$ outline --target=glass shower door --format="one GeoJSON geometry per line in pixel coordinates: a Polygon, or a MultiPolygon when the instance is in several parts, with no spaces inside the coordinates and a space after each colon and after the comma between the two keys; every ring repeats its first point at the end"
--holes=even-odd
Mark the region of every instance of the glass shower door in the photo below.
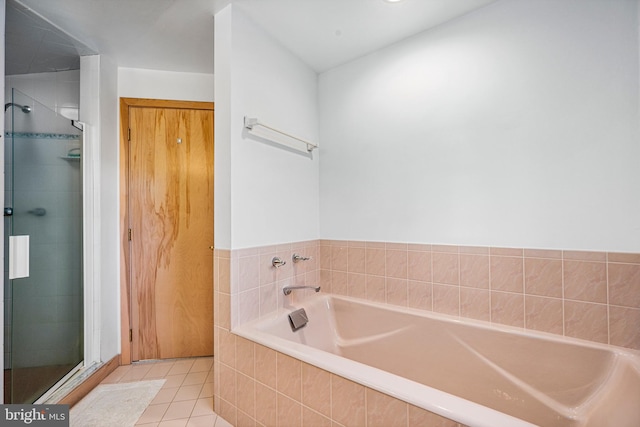
{"type": "MultiPolygon", "coordinates": [[[[71,125],[71,121],[13,88],[12,101],[5,106],[6,117],[11,125],[5,141],[5,174],[7,183],[5,195],[5,235],[29,236],[28,276],[4,281],[8,286],[8,303],[4,307],[9,310],[10,327],[9,360],[5,360],[5,391],[9,380],[10,403],[32,403],[79,365],[83,359],[82,188],[81,132],[71,125]]],[[[5,265],[5,280],[8,273],[5,265]]],[[[9,403],[8,394],[4,402],[9,403]]]]}

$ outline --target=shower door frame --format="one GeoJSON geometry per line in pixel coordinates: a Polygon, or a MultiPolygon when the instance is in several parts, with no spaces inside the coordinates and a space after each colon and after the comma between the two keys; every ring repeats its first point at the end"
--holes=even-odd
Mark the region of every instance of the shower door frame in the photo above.
{"type": "MultiPolygon", "coordinates": [[[[22,205],[25,194],[27,196],[35,190],[27,188],[23,188],[19,190],[15,189],[16,181],[16,171],[23,171],[35,165],[39,165],[42,163],[36,163],[32,164],[24,161],[23,156],[18,156],[23,160],[19,162],[16,156],[16,151],[24,151],[23,144],[37,144],[49,147],[60,147],[60,144],[68,140],[66,151],[71,141],[79,141],[79,144],[72,150],[82,149],[84,142],[82,127],[75,124],[73,120],[65,118],[55,111],[51,107],[44,104],[36,98],[21,91],[22,90],[14,87],[11,90],[11,102],[5,105],[5,112],[8,104],[11,107],[11,119],[10,134],[5,136],[4,146],[11,145],[11,157],[10,161],[11,167],[11,200],[7,203],[5,199],[5,206],[11,206],[14,212],[18,207],[18,212],[23,212],[28,208],[22,205]],[[24,127],[24,122],[20,129],[16,129],[16,109],[21,109],[24,114],[30,114],[34,107],[37,112],[39,118],[34,122],[29,120],[30,124],[24,127]],[[72,126],[80,130],[80,133],[64,133],[71,132],[72,126]],[[20,102],[15,101],[17,96],[20,97],[20,102]],[[48,133],[49,127],[55,132],[48,133]],[[43,128],[41,123],[47,123],[43,128]],[[16,141],[17,137],[20,141],[16,141]],[[42,145],[45,141],[46,145],[42,145]]],[[[16,291],[20,294],[26,285],[21,282],[9,279],[10,280],[2,285],[12,289],[11,294],[11,298],[12,314],[10,346],[11,362],[11,386],[10,390],[12,403],[19,404],[26,403],[21,400],[17,401],[12,400],[17,397],[14,393],[15,389],[20,383],[24,383],[24,378],[30,377],[35,378],[30,372],[43,366],[58,366],[61,359],[56,359],[50,360],[54,365],[41,365],[42,359],[33,366],[29,363],[21,368],[20,358],[16,358],[14,352],[21,348],[23,354],[26,346],[31,346],[29,339],[25,342],[24,339],[15,340],[15,327],[21,325],[25,325],[21,322],[16,322],[16,306],[21,299],[23,305],[18,305],[18,312],[24,311],[33,306],[29,298],[18,298],[16,291]],[[23,380],[16,379],[16,375],[23,380]],[[18,371],[23,372],[18,375],[18,371]]],[[[77,321],[72,320],[71,323],[76,322],[81,329],[77,335],[78,339],[82,339],[82,345],[77,348],[78,353],[73,356],[73,364],[64,363],[71,368],[59,377],[62,371],[44,375],[41,379],[39,374],[38,376],[39,380],[32,384],[29,393],[38,392],[37,398],[34,403],[44,402],[63,384],[77,372],[85,366],[85,359],[84,355],[85,349],[84,341],[87,337],[85,327],[86,325],[84,311],[84,295],[78,301],[78,306],[81,314],[77,321]],[[43,385],[49,387],[40,392],[39,390],[43,385]]],[[[15,234],[27,234],[35,238],[43,235],[31,226],[25,226],[25,217],[20,216],[21,229],[16,231],[15,227],[17,226],[15,213],[11,212],[9,220],[10,228],[3,230],[3,239],[15,234]]],[[[83,232],[78,235],[72,240],[65,240],[74,233],[66,233],[66,237],[61,237],[54,240],[46,239],[38,244],[57,244],[62,242],[67,245],[72,244],[71,248],[79,249],[81,259],[84,258],[84,236],[83,232]]],[[[79,187],[68,194],[77,193],[82,201],[82,193],[84,186],[84,168],[80,162],[78,164],[80,168],[78,177],[74,181],[79,187]]],[[[84,294],[85,284],[82,262],[79,263],[80,274],[75,279],[80,281],[69,290],[74,289],[72,296],[77,291],[84,294]]],[[[48,162],[41,165],[56,168],[61,168],[66,171],[66,166],[48,162]]],[[[80,157],[76,158],[63,157],[59,152],[58,154],[68,162],[75,160],[79,162],[85,159],[80,157]]],[[[31,278],[37,277],[37,271],[32,271],[23,278],[31,278]]],[[[41,281],[31,282],[31,286],[37,286],[44,282],[41,281]]],[[[84,224],[84,211],[80,211],[80,216],[84,224]]],[[[29,252],[37,252],[35,246],[31,244],[32,248],[29,252]]],[[[60,322],[62,319],[55,317],[54,324],[60,322]]],[[[42,208],[43,214],[33,213],[38,216],[45,215],[46,211],[42,208]]],[[[44,204],[47,205],[51,201],[44,198],[44,204]]],[[[30,389],[29,388],[20,387],[23,392],[30,389]]],[[[60,148],[53,148],[53,152],[60,151],[60,148]]],[[[39,146],[33,145],[30,149],[40,148],[39,146]]],[[[61,294],[56,293],[51,296],[60,296],[61,294]]],[[[8,396],[3,396],[2,398],[3,402],[8,396]]],[[[12,254],[10,253],[5,255],[10,258],[12,254]]],[[[63,264],[68,268],[71,266],[67,264],[63,264]]],[[[59,191],[57,188],[50,191],[59,191]]],[[[80,209],[83,209],[82,204],[81,202],[80,209]]],[[[57,216],[57,219],[65,217],[57,216]]],[[[5,148],[3,148],[3,155],[5,152],[5,148]]],[[[72,211],[68,214],[74,215],[72,211]]],[[[48,325],[51,322],[44,322],[48,325]]],[[[76,162],[71,162],[70,166],[76,162]]],[[[23,182],[21,178],[18,182],[23,182]]],[[[74,258],[69,258],[70,262],[74,258]]],[[[31,258],[30,254],[26,255],[31,258]]],[[[37,269],[37,265],[33,266],[37,269]]]]}
{"type": "MultiPolygon", "coordinates": [[[[100,229],[100,149],[101,133],[100,97],[96,96],[100,91],[101,74],[100,55],[89,55],[80,57],[80,122],[84,127],[84,135],[82,143],[84,159],[83,180],[83,240],[84,342],[84,365],[76,375],[62,388],[49,390],[35,403],[65,403],[69,404],[77,402],[88,390],[82,390],[86,383],[90,388],[90,383],[97,383],[118,366],[118,354],[105,354],[105,360],[101,360],[102,327],[100,291],[101,278],[100,229]],[[90,376],[87,380],[84,373],[90,376]]],[[[4,297],[0,306],[0,326],[4,326],[4,297]]],[[[4,174],[0,177],[1,189],[4,198],[4,174]]],[[[0,402],[4,402],[4,388],[0,386],[0,402]]],[[[7,231],[1,223],[0,228],[3,238],[7,231]]],[[[4,355],[0,351],[0,363],[4,364],[4,355]]],[[[2,131],[4,136],[5,124],[2,116],[2,131]]],[[[4,257],[8,256],[1,247],[0,251],[4,257]]],[[[0,277],[0,283],[4,284],[4,277],[0,277]]],[[[117,102],[115,95],[111,101],[117,102]]],[[[4,159],[4,149],[0,155],[4,159]]],[[[112,136],[106,130],[106,136],[112,136]]],[[[4,172],[4,161],[2,166],[4,172]]]]}

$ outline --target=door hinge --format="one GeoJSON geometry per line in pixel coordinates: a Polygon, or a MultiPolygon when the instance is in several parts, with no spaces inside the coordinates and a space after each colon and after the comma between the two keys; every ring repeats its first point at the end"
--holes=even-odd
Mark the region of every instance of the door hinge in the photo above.
{"type": "Polygon", "coordinates": [[[133,342],[132,341],[133,336],[132,329],[129,329],[129,342],[133,342]]]}
{"type": "Polygon", "coordinates": [[[129,142],[131,139],[131,130],[132,129],[128,128],[128,132],[127,139],[129,142]]]}
{"type": "Polygon", "coordinates": [[[132,239],[132,229],[128,229],[128,240],[131,241],[132,239]]]}

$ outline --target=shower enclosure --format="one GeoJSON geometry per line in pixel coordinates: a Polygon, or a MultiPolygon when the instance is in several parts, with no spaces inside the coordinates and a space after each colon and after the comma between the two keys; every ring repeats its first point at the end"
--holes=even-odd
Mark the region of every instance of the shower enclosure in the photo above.
{"type": "Polygon", "coordinates": [[[82,203],[82,177],[81,132],[72,126],[72,122],[27,95],[13,88],[11,98],[5,105],[5,229],[5,328],[4,332],[5,346],[5,403],[33,403],[56,384],[80,367],[83,357],[83,346],[82,203]],[[9,252],[9,236],[29,236],[28,276],[10,279],[9,264],[16,255],[9,252]]]}

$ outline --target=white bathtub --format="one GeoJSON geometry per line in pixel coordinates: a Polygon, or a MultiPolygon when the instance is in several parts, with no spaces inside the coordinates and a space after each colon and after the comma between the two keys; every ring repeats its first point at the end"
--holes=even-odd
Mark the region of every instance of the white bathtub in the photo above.
{"type": "Polygon", "coordinates": [[[640,427],[640,352],[578,340],[494,325],[412,310],[399,309],[346,297],[319,295],[286,311],[240,326],[234,333],[442,416],[470,426],[597,426],[640,427]],[[294,333],[289,326],[288,312],[304,306],[309,319],[308,325],[294,333]]]}

